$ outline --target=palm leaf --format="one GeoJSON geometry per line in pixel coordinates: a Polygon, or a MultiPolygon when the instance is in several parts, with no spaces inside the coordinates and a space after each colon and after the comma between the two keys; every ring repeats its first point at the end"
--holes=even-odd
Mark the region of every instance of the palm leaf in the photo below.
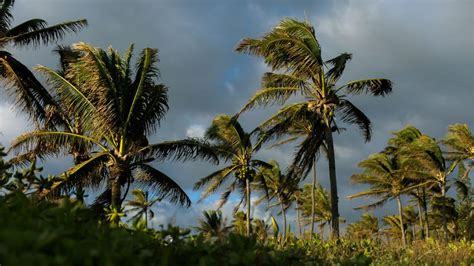
{"type": "Polygon", "coordinates": [[[21,46],[31,45],[37,46],[42,43],[46,45],[53,43],[59,40],[63,39],[66,33],[76,33],[83,28],[87,26],[87,20],[77,20],[75,21],[70,21],[48,27],[42,27],[32,31],[29,31],[10,37],[10,41],[14,43],[14,45],[21,46]]]}
{"type": "Polygon", "coordinates": [[[147,164],[141,164],[139,167],[139,173],[135,176],[135,180],[138,182],[151,187],[157,195],[161,198],[168,198],[172,203],[179,204],[185,207],[189,207],[191,205],[191,201],[184,190],[171,178],[162,172],[147,164]]]}
{"type": "Polygon", "coordinates": [[[357,94],[361,94],[362,92],[369,93],[375,96],[384,96],[392,92],[392,83],[390,80],[382,78],[371,78],[371,79],[351,81],[340,88],[345,88],[348,93],[357,94]]]}

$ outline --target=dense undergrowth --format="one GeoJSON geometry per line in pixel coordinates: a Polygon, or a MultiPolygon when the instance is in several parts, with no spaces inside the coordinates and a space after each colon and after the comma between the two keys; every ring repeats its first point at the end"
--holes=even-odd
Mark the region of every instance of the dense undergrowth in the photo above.
{"type": "Polygon", "coordinates": [[[64,200],[58,203],[44,202],[36,202],[19,193],[15,193],[0,199],[0,265],[7,265],[320,265],[329,264],[352,265],[427,265],[472,265],[474,261],[474,243],[465,241],[446,244],[431,239],[415,242],[404,250],[398,243],[387,244],[371,240],[353,241],[346,239],[322,242],[318,239],[308,240],[289,237],[285,242],[276,238],[268,238],[265,242],[232,233],[221,241],[209,239],[202,235],[192,235],[191,230],[170,226],[166,230],[137,229],[126,226],[114,227],[96,218],[94,212],[83,207],[81,203],[64,200]]]}

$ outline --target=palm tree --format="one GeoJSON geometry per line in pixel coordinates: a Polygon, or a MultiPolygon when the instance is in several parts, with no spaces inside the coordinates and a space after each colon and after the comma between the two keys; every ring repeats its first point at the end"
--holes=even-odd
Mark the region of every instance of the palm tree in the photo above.
{"type": "Polygon", "coordinates": [[[167,87],[156,82],[159,76],[156,64],[158,60],[156,49],[147,48],[143,50],[138,60],[133,79],[131,65],[132,45],[124,57],[111,48],[107,51],[82,43],[74,45],[74,51],[80,54],[80,59],[69,65],[66,73],[67,79],[55,71],[44,67],[40,67],[63,100],[62,105],[78,117],[83,129],[82,133],[56,130],[38,130],[21,135],[12,143],[12,150],[28,152],[38,143],[48,143],[48,148],[40,151],[39,155],[44,156],[67,153],[72,142],[91,148],[91,157],[66,171],[62,176],[62,180],[53,185],[53,191],[69,190],[78,185],[85,187],[101,187],[105,183],[106,190],[97,197],[95,203],[99,206],[110,205],[119,210],[122,202],[126,196],[131,183],[136,182],[152,187],[160,198],[167,197],[174,203],[179,203],[188,207],[191,202],[182,188],[171,178],[148,163],[155,160],[174,159],[178,160],[204,158],[217,162],[217,158],[212,149],[201,141],[190,139],[149,144],[147,136],[154,132],[168,109],[167,87]],[[126,191],[121,190],[126,186],[126,191]]]}
{"type": "Polygon", "coordinates": [[[132,207],[125,212],[130,212],[135,213],[130,220],[141,221],[139,220],[144,219],[145,223],[145,228],[148,228],[148,220],[154,218],[154,213],[151,208],[157,202],[162,201],[158,198],[151,200],[149,198],[149,191],[144,191],[140,189],[134,189],[131,194],[135,197],[131,200],[127,200],[126,206],[132,207]]]}
{"type": "MultiPolygon", "coordinates": [[[[319,224],[321,238],[323,238],[324,230],[325,225],[331,225],[332,221],[331,202],[330,197],[327,191],[319,184],[317,184],[314,193],[314,206],[312,206],[313,200],[313,192],[309,193],[313,186],[306,184],[303,189],[303,194],[301,198],[301,205],[302,215],[305,219],[305,224],[311,224],[313,220],[319,224]]],[[[343,219],[339,218],[340,222],[343,219]]]]}
{"type": "Polygon", "coordinates": [[[298,182],[299,180],[292,178],[287,175],[282,174],[278,162],[271,160],[267,163],[272,166],[269,170],[267,167],[261,167],[257,173],[255,180],[262,180],[262,182],[257,182],[258,186],[256,188],[264,192],[264,196],[256,202],[260,202],[264,199],[267,199],[269,203],[275,197],[279,203],[275,204],[269,205],[269,208],[280,204],[281,213],[283,218],[284,233],[284,237],[286,238],[287,232],[287,228],[286,211],[291,205],[293,201],[293,195],[298,189],[298,182]]]}
{"type": "Polygon", "coordinates": [[[371,136],[371,122],[364,113],[348,100],[346,94],[359,94],[365,92],[377,96],[384,96],[392,91],[392,84],[388,79],[376,78],[352,81],[340,86],[336,86],[337,82],[341,77],[347,63],[353,57],[349,54],[345,53],[325,62],[322,60],[321,49],[313,27],[309,22],[302,22],[288,18],[281,21],[279,25],[259,39],[244,38],[237,47],[236,51],[263,57],[274,72],[265,73],[262,79],[262,88],[245,105],[239,113],[250,109],[257,105],[284,104],[291,96],[300,95],[307,100],[285,106],[277,113],[260,126],[263,130],[267,130],[275,134],[286,131],[295,121],[312,121],[312,133],[299,145],[299,149],[292,164],[294,171],[298,171],[300,176],[304,176],[311,168],[314,163],[317,151],[322,142],[326,142],[329,165],[329,172],[331,195],[333,237],[339,237],[339,217],[336,172],[333,138],[333,131],[337,129],[336,120],[351,124],[356,124],[362,131],[367,142],[371,136]]]}
{"type": "MultiPolygon", "coordinates": [[[[407,146],[411,145],[411,143],[419,138],[423,135],[420,130],[410,125],[408,125],[400,130],[392,133],[394,136],[388,140],[388,145],[384,151],[389,154],[403,153],[407,146]]],[[[422,234],[424,236],[429,237],[428,205],[427,192],[427,186],[422,186],[408,193],[417,200],[418,207],[420,215],[420,224],[422,229],[424,225],[424,234],[422,230],[422,234]],[[424,224],[422,218],[421,213],[424,213],[424,224]]],[[[412,173],[411,180],[412,183],[418,183],[418,184],[426,182],[426,176],[420,175],[417,170],[420,166],[412,162],[410,172],[412,173]]],[[[406,153],[405,156],[411,156],[411,153],[406,153]]]]}
{"type": "Polygon", "coordinates": [[[200,198],[204,198],[214,192],[233,174],[235,178],[221,195],[220,207],[227,202],[230,195],[234,190],[238,189],[242,192],[243,198],[237,206],[236,211],[239,207],[244,200],[247,207],[246,222],[246,232],[249,237],[251,230],[250,218],[251,202],[251,184],[254,180],[255,174],[260,167],[270,167],[267,163],[253,158],[254,154],[260,149],[261,145],[253,145],[251,137],[254,132],[249,133],[245,132],[238,121],[233,119],[227,115],[222,114],[213,119],[211,127],[206,131],[206,138],[213,143],[213,147],[219,157],[226,161],[230,161],[230,164],[214,172],[198,181],[194,187],[195,191],[207,185],[207,187],[200,198]]]}
{"type": "Polygon", "coordinates": [[[448,232],[446,214],[446,208],[447,200],[446,193],[452,185],[455,185],[465,192],[466,190],[464,183],[458,179],[450,182],[449,177],[458,165],[460,161],[455,161],[451,163],[448,162],[443,155],[441,148],[436,140],[426,135],[423,135],[414,141],[408,146],[406,146],[404,152],[407,154],[411,154],[410,158],[419,168],[419,172],[425,175],[426,181],[425,181],[428,185],[435,186],[439,189],[441,198],[443,208],[444,208],[442,212],[441,211],[444,234],[444,238],[446,242],[448,239],[448,232]]]}
{"type": "Polygon", "coordinates": [[[36,47],[42,44],[46,45],[55,43],[59,40],[63,39],[67,33],[75,33],[79,31],[87,25],[87,21],[83,19],[82,20],[70,21],[50,26],[45,20],[37,18],[31,19],[12,27],[13,19],[12,10],[15,3],[15,0],[2,0],[0,3],[0,75],[7,91],[7,93],[16,99],[16,105],[37,122],[44,122],[49,119],[48,110],[48,106],[53,106],[54,102],[48,92],[35,77],[28,68],[16,59],[8,52],[5,49],[12,46],[17,47],[24,47],[31,46],[36,47]]]}
{"type": "Polygon", "coordinates": [[[346,232],[352,237],[356,237],[358,239],[363,239],[372,238],[374,235],[378,240],[379,238],[379,225],[377,217],[376,217],[369,213],[364,213],[363,215],[362,213],[360,220],[354,223],[348,225],[346,232]]]}
{"type": "Polygon", "coordinates": [[[451,149],[447,152],[448,159],[452,160],[461,161],[467,162],[467,168],[465,172],[464,171],[464,176],[467,176],[474,165],[474,136],[471,132],[469,128],[466,124],[453,124],[448,127],[448,134],[442,142],[451,149]]]}
{"type": "Polygon", "coordinates": [[[204,219],[199,219],[199,226],[195,228],[201,233],[205,235],[210,238],[214,237],[218,239],[219,241],[223,241],[228,234],[232,226],[226,226],[226,220],[222,216],[222,211],[218,210],[203,211],[204,219]]]}
{"type": "MultiPolygon", "coordinates": [[[[389,155],[384,153],[372,154],[368,159],[361,162],[358,166],[365,170],[361,173],[351,176],[352,181],[357,184],[365,184],[371,186],[368,190],[348,196],[349,199],[367,196],[374,196],[380,199],[375,202],[364,206],[357,207],[356,209],[366,209],[381,206],[391,199],[396,199],[398,205],[399,217],[402,225],[403,223],[403,209],[401,199],[401,195],[406,193],[424,184],[418,184],[412,185],[408,178],[409,172],[405,169],[410,160],[411,159],[397,155],[389,155]]],[[[403,226],[400,227],[403,245],[406,246],[405,230],[403,226]]]]}

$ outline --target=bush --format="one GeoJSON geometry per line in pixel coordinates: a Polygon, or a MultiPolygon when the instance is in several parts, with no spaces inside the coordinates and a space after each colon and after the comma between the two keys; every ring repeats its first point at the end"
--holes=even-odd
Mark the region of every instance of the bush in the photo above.
{"type": "Polygon", "coordinates": [[[382,244],[372,240],[353,241],[348,239],[324,242],[317,238],[311,240],[301,239],[291,236],[286,240],[271,238],[264,242],[237,234],[231,234],[223,242],[211,241],[202,235],[191,235],[189,229],[170,226],[165,230],[158,231],[150,229],[140,230],[126,227],[111,227],[106,223],[97,219],[95,213],[80,203],[65,199],[56,203],[44,202],[37,202],[28,198],[21,193],[13,193],[0,199],[0,265],[193,265],[370,265],[470,265],[474,263],[474,243],[466,241],[445,244],[432,240],[415,242],[410,248],[403,249],[396,245],[382,244]]]}

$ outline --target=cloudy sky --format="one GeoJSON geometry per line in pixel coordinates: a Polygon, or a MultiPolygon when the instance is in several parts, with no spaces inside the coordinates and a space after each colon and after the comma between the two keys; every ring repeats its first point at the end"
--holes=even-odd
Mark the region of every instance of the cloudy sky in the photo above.
{"type": "MultiPolygon", "coordinates": [[[[81,18],[89,19],[89,27],[77,35],[70,36],[62,43],[67,44],[84,41],[103,48],[111,46],[123,52],[130,43],[135,43],[137,49],[151,46],[160,50],[162,82],[169,86],[170,110],[164,123],[152,141],[179,139],[188,136],[200,136],[216,114],[223,113],[234,114],[258,88],[261,75],[268,70],[261,59],[233,52],[234,47],[243,37],[258,37],[269,30],[285,17],[306,18],[312,22],[323,50],[323,58],[329,59],[343,52],[353,53],[353,58],[346,70],[344,80],[374,77],[386,77],[394,82],[394,93],[385,98],[355,97],[351,99],[372,119],[374,135],[371,143],[365,143],[356,128],[351,127],[335,138],[341,215],[350,222],[356,220],[360,213],[351,209],[364,200],[350,201],[344,197],[363,188],[350,184],[349,175],[358,171],[356,164],[370,154],[382,150],[391,132],[410,124],[437,138],[444,137],[449,124],[462,122],[474,127],[473,85],[474,81],[474,1],[360,1],[229,0],[225,1],[191,0],[156,1],[148,0],[127,1],[109,0],[18,0],[14,10],[16,23],[37,16],[52,23],[81,18]]],[[[196,202],[200,192],[192,192],[193,183],[216,167],[197,162],[193,163],[164,163],[156,165],[178,181],[196,202]]],[[[186,210],[164,203],[157,207],[156,224],[172,222],[183,225],[191,225],[204,209],[214,208],[213,197],[186,210]]],[[[0,142],[7,146],[14,137],[28,129],[28,122],[17,112],[13,111],[9,102],[3,94],[0,103],[0,142]]],[[[9,50],[30,68],[40,64],[52,67],[58,66],[57,59],[51,52],[53,46],[36,49],[9,50]]],[[[274,111],[274,108],[261,108],[243,115],[241,123],[249,131],[274,111]]],[[[288,146],[277,149],[263,150],[258,156],[263,159],[275,159],[285,166],[291,159],[293,147],[288,146]]],[[[46,162],[47,173],[59,173],[72,162],[68,157],[46,162]]],[[[318,164],[320,181],[328,188],[327,163],[322,159],[318,164]]],[[[375,213],[379,215],[393,212],[395,208],[390,204],[375,213]]],[[[261,217],[270,215],[260,207],[253,210],[254,214],[261,217]]],[[[233,208],[230,203],[225,209],[227,213],[233,208]]]]}

